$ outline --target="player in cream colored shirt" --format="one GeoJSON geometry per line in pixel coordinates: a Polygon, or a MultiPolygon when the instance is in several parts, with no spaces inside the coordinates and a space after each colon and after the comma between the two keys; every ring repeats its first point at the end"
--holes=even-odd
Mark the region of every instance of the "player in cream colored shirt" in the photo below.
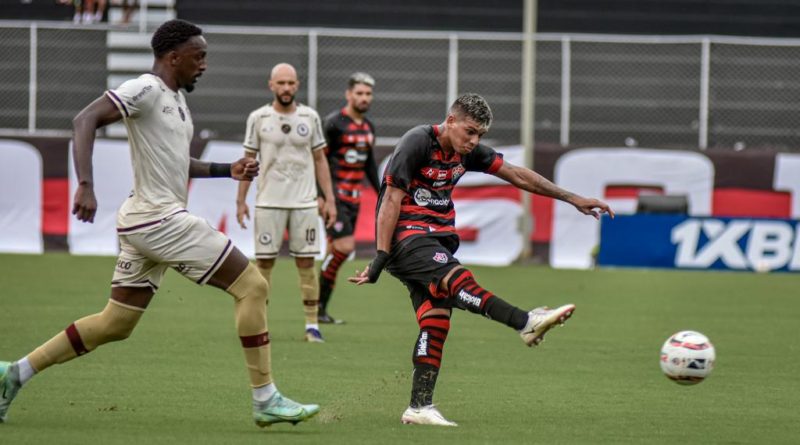
{"type": "MultiPolygon", "coordinates": [[[[320,239],[325,233],[319,233],[318,216],[320,212],[329,228],[336,219],[336,210],[328,165],[324,150],[326,143],[322,132],[321,121],[316,111],[295,101],[299,83],[295,69],[291,65],[283,63],[272,68],[269,86],[275,98],[272,102],[252,112],[248,118],[244,145],[246,158],[259,158],[261,167],[257,188],[255,218],[255,251],[258,268],[269,284],[271,279],[271,271],[282,244],[284,230],[289,229],[289,253],[294,257],[300,278],[301,297],[303,301],[306,323],[305,340],[311,342],[323,342],[317,319],[319,286],[314,268],[314,256],[319,253],[320,239]],[[324,202],[318,205],[317,183],[324,194],[324,202]]],[[[250,217],[249,208],[245,202],[250,183],[244,180],[239,187],[237,198],[237,219],[242,228],[246,228],[245,219],[250,217]]]]}
{"type": "MultiPolygon", "coordinates": [[[[78,181],[72,213],[82,222],[93,222],[97,207],[93,184],[92,153],[96,129],[122,119],[127,127],[134,175],[133,191],[119,210],[117,228],[120,250],[111,284],[110,300],[101,312],[81,318],[18,361],[0,363],[0,423],[5,422],[9,405],[21,387],[37,373],[85,354],[106,343],[123,340],[129,337],[158,289],[165,272],[169,267],[199,284],[208,284],[224,290],[233,297],[236,328],[243,349],[253,395],[253,419],[261,427],[280,422],[301,422],[319,413],[318,405],[303,405],[281,396],[271,377],[270,339],[267,327],[266,305],[268,286],[258,271],[224,234],[214,229],[203,219],[188,213],[186,207],[189,178],[224,177],[250,181],[258,174],[258,162],[248,157],[229,164],[203,162],[190,157],[190,144],[193,133],[192,121],[181,88],[190,93],[206,68],[207,44],[200,28],[184,20],[169,20],[155,31],[151,44],[155,58],[152,71],[107,92],[84,108],[74,119],[74,157],[78,181]]],[[[192,334],[174,332],[176,338],[192,334]]],[[[149,381],[156,388],[159,382],[149,381]]]]}

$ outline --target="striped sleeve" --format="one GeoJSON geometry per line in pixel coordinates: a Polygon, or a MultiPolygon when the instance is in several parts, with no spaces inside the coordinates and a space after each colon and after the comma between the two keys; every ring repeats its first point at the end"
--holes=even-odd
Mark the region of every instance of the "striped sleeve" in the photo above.
{"type": "Polygon", "coordinates": [[[503,159],[502,154],[498,153],[492,148],[482,144],[479,144],[466,158],[464,164],[465,168],[469,171],[474,171],[492,174],[497,172],[503,164],[503,159]]]}

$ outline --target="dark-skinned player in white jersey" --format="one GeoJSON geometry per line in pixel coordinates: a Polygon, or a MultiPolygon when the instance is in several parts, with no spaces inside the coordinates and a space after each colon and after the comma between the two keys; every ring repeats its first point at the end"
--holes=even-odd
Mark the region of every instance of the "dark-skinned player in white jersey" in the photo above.
{"type": "Polygon", "coordinates": [[[201,285],[209,284],[225,291],[233,297],[236,328],[243,350],[252,389],[253,419],[261,427],[280,422],[298,423],[318,414],[318,405],[303,405],[282,396],[274,384],[271,373],[270,342],[267,326],[266,305],[269,289],[259,272],[225,235],[214,229],[203,219],[186,211],[189,178],[222,177],[250,181],[259,173],[257,160],[243,158],[231,164],[203,162],[190,157],[190,144],[193,134],[193,124],[182,89],[189,93],[206,68],[207,44],[199,27],[182,20],[169,20],[156,29],[151,42],[155,60],[151,71],[110,90],[87,106],[74,119],[74,154],[78,183],[72,212],[82,222],[93,223],[97,207],[93,179],[92,154],[96,129],[122,119],[127,129],[134,175],[133,191],[116,214],[120,250],[111,284],[110,298],[103,311],[80,319],[16,362],[0,362],[0,423],[6,422],[10,404],[22,386],[37,374],[56,364],[61,364],[86,354],[106,343],[124,340],[130,336],[157,290],[168,267],[201,285]]]}

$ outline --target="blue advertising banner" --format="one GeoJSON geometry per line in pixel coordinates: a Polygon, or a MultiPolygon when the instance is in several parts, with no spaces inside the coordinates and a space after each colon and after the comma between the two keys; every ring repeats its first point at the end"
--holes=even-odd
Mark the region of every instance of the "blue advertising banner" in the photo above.
{"type": "Polygon", "coordinates": [[[613,221],[605,217],[601,228],[601,240],[597,263],[603,266],[673,268],[696,269],[716,269],[768,271],[800,271],[800,221],[779,219],[703,218],[680,215],[662,215],[639,214],[635,215],[619,215],[613,221]]]}

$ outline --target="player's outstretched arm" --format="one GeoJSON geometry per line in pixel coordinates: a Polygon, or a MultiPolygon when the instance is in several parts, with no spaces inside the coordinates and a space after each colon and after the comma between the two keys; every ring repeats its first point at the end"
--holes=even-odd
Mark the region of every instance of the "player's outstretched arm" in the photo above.
{"type": "Polygon", "coordinates": [[[104,126],[122,119],[122,115],[115,105],[104,95],[95,100],[78,113],[73,120],[73,157],[78,180],[78,187],[75,193],[72,212],[80,221],[92,223],[97,210],[97,203],[93,188],[93,177],[92,156],[96,130],[104,126]]]}
{"type": "Polygon", "coordinates": [[[530,169],[514,165],[506,161],[494,175],[500,178],[523,190],[560,200],[571,204],[580,212],[586,215],[590,215],[599,220],[600,214],[607,213],[613,218],[615,214],[608,204],[600,200],[593,198],[586,198],[563,189],[559,187],[539,174],[530,169]]]}
{"type": "Polygon", "coordinates": [[[357,269],[355,275],[347,280],[358,285],[377,282],[382,271],[389,259],[389,254],[391,247],[391,243],[395,228],[399,217],[401,204],[402,200],[406,193],[403,189],[387,185],[387,187],[378,212],[376,230],[376,242],[377,252],[376,256],[364,270],[360,272],[357,269]]]}

